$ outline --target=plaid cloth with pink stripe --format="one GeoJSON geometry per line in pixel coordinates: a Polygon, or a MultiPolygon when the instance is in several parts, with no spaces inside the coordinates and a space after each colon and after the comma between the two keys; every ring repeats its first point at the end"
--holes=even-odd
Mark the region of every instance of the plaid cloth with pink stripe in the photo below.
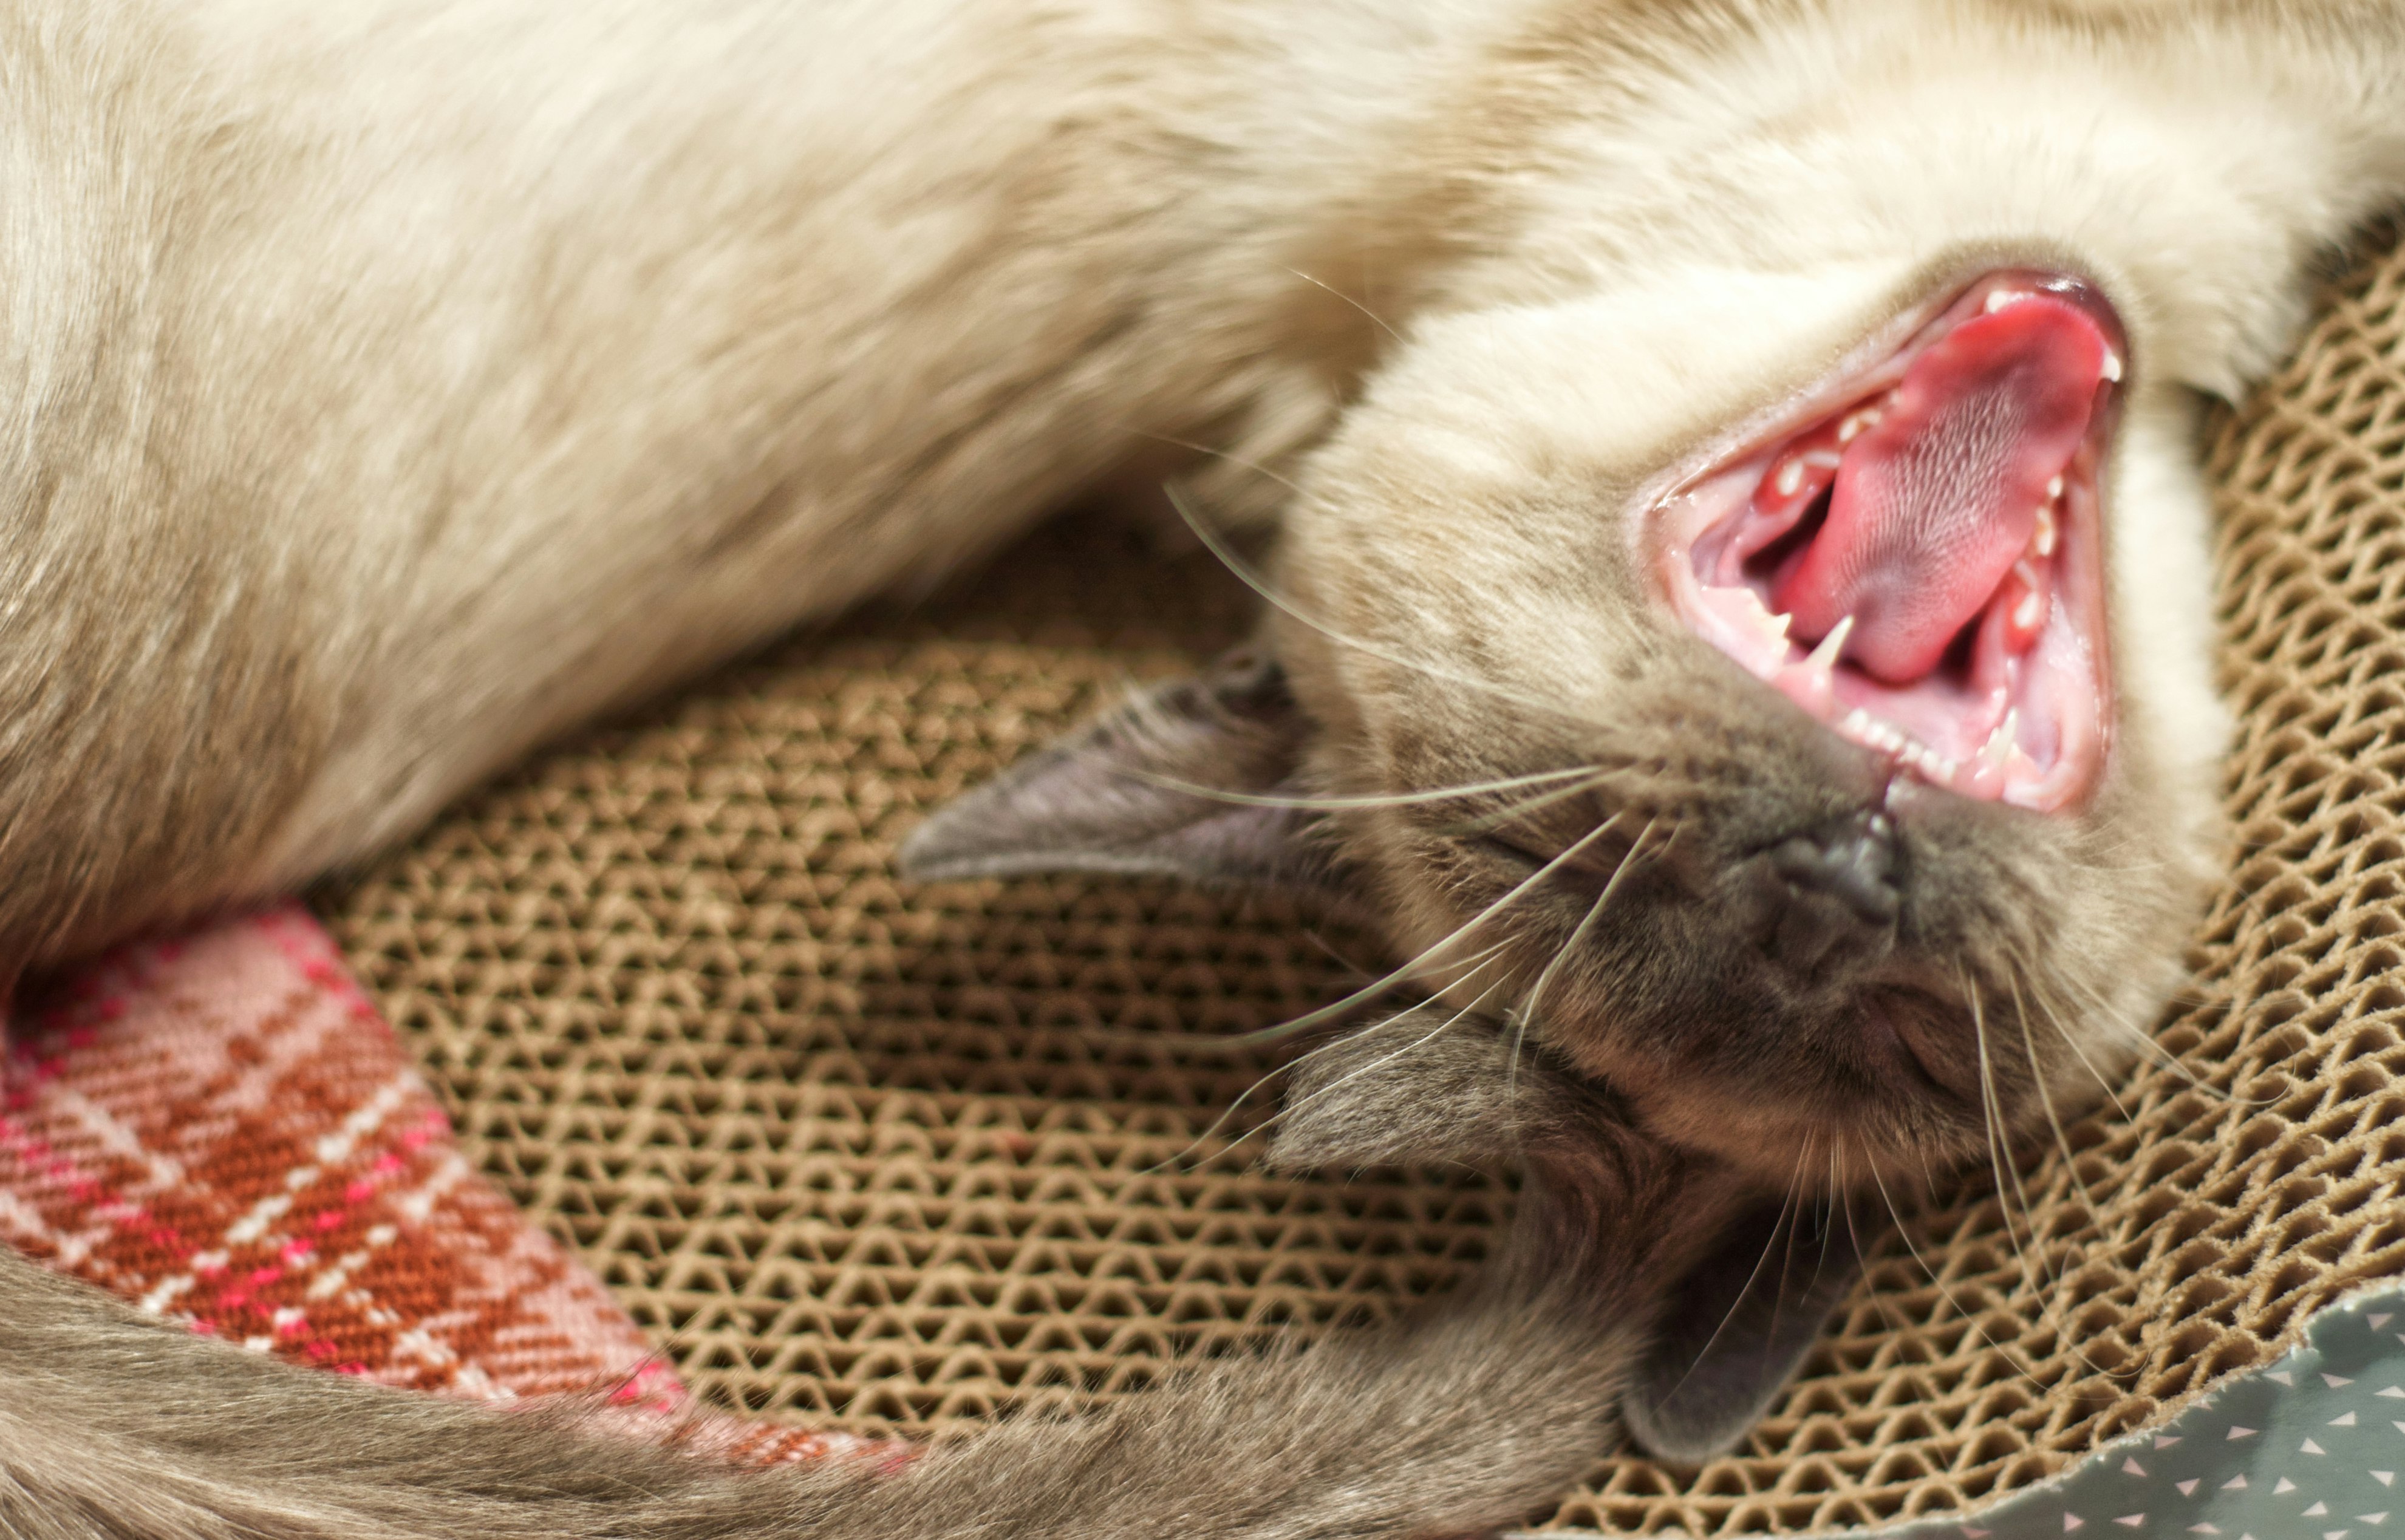
{"type": "Polygon", "coordinates": [[[591,1396],[656,1437],[724,1458],[765,1463],[867,1450],[863,1440],[804,1432],[701,1410],[596,1278],[469,1167],[432,1096],[314,918],[289,908],[220,924],[188,939],[127,947],[82,972],[29,1018],[14,1021],[0,1083],[0,1238],[38,1261],[116,1293],[148,1311],[295,1362],[414,1390],[494,1402],[562,1394],[591,1396]]]}

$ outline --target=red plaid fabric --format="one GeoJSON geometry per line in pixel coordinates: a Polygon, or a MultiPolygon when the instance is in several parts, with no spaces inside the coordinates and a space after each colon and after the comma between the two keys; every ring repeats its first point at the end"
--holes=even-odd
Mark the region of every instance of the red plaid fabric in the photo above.
{"type": "Polygon", "coordinates": [[[596,1395],[656,1435],[732,1459],[770,1462],[872,1450],[865,1442],[702,1412],[599,1282],[468,1166],[439,1107],[314,918],[291,908],[224,923],[186,940],[130,947],[91,968],[34,1018],[15,1021],[0,1079],[0,1238],[38,1261],[114,1292],[148,1311],[295,1362],[414,1390],[495,1402],[557,1394],[596,1395]]]}

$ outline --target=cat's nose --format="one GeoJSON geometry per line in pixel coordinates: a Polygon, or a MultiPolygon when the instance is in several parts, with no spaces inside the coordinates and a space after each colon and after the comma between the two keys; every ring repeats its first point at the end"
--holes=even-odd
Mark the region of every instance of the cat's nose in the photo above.
{"type": "Polygon", "coordinates": [[[1784,841],[1770,853],[1773,869],[1795,890],[1825,894],[1841,902],[1865,922],[1882,926],[1893,921],[1901,903],[1897,884],[1899,863],[1893,822],[1885,813],[1871,812],[1835,826],[1815,836],[1797,836],[1784,841]]]}
{"type": "Polygon", "coordinates": [[[1815,832],[1789,838],[1769,850],[1766,862],[1784,892],[1767,943],[1772,955],[1799,973],[1810,975],[1839,947],[1882,944],[1889,937],[1901,905],[1901,861],[1892,820],[1883,813],[1870,812],[1815,832]]]}

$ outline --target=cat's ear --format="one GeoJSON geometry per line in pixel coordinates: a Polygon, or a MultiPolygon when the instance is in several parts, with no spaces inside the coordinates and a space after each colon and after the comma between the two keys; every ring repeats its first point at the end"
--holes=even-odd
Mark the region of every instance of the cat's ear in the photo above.
{"type": "MultiPolygon", "coordinates": [[[[1623,1253],[1659,1245],[1681,1261],[1650,1284],[1660,1311],[1622,1393],[1623,1422],[1636,1442],[1657,1459],[1697,1465],[1736,1449],[1785,1386],[1861,1271],[1849,1225],[1801,1204],[1711,1201],[1700,1188],[1682,1214],[1619,1210],[1596,1215],[1596,1225],[1623,1253]],[[1681,1239],[1666,1233],[1681,1223],[1702,1225],[1681,1239]]],[[[1595,1159],[1629,1141],[1631,1114],[1604,1087],[1567,1072],[1534,1045],[1433,1002],[1371,1026],[1308,1055],[1294,1067],[1268,1157],[1273,1169],[1298,1169],[1431,1162],[1498,1168],[1523,1163],[1544,1169],[1554,1186],[1613,1188],[1610,1171],[1595,1159]]],[[[1576,1266],[1556,1249],[1551,1263],[1576,1266]]]]}
{"type": "Polygon", "coordinates": [[[1808,1206],[1767,1202],[1743,1209],[1704,1257],[1669,1291],[1650,1348],[1634,1366],[1622,1396],[1623,1421],[1636,1443],[1659,1460],[1698,1465],[1736,1449],[1790,1381],[1833,1312],[1850,1293],[1862,1268],[1849,1225],[1808,1206]]]}
{"type": "Polygon", "coordinates": [[[936,813],[914,832],[899,851],[903,874],[916,880],[943,880],[1064,872],[1168,875],[1216,886],[1263,886],[1337,892],[1339,874],[1315,814],[1293,804],[1301,794],[1294,777],[1312,731],[1277,662],[1248,648],[1226,655],[1202,675],[1147,688],[1118,707],[936,813]]]}

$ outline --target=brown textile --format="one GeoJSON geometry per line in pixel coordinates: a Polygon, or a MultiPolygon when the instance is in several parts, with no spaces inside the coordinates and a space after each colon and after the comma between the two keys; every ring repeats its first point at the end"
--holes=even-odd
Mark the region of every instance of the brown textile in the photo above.
{"type": "MultiPolygon", "coordinates": [[[[1273,1181],[1247,1167],[1262,1095],[1229,1111],[1272,1063],[1210,1043],[1330,999],[1375,956],[1363,943],[1275,904],[1227,903],[1144,884],[1081,880],[904,888],[890,874],[893,844],[919,815],[1104,701],[1122,680],[1173,669],[1241,631],[1247,596],[1200,558],[1161,559],[1109,526],[1076,523],[1035,539],[963,593],[797,639],[634,721],[557,751],[471,803],[325,906],[353,964],[419,1055],[479,1165],[601,1273],[704,1398],[835,1427],[913,1430],[1007,1406],[1139,1388],[1163,1356],[1371,1314],[1448,1279],[1489,1244],[1509,1192],[1459,1175],[1398,1173],[1353,1183],[1273,1181]]],[[[2405,1272],[2405,252],[2372,260],[2334,291],[2299,361],[2215,437],[2227,684],[2243,720],[2228,782],[2243,858],[2197,939],[2197,998],[2158,1034],[2170,1055],[2051,1149],[1885,1236],[1864,1286],[1748,1450],[1693,1473],[1613,1459],[1556,1521],[1627,1532],[1779,1533],[1949,1509],[2032,1481],[2282,1345],[2308,1310],[2363,1281],[2405,1272]]]]}

